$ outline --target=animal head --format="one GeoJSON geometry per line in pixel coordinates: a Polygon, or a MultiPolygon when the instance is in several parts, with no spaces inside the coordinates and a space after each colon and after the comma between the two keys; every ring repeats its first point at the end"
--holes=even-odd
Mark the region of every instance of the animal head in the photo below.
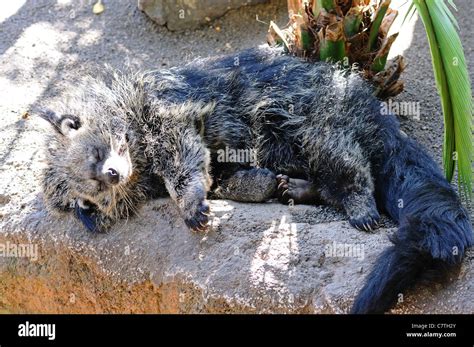
{"type": "Polygon", "coordinates": [[[45,111],[40,115],[53,126],[54,131],[51,135],[48,144],[49,158],[48,163],[61,178],[67,182],[72,196],[90,201],[102,208],[112,207],[118,194],[123,194],[124,188],[131,179],[134,169],[131,158],[130,147],[130,132],[125,121],[119,117],[109,114],[105,109],[99,114],[85,114],[84,111],[71,114],[67,113],[58,115],[52,111],[45,111]]]}

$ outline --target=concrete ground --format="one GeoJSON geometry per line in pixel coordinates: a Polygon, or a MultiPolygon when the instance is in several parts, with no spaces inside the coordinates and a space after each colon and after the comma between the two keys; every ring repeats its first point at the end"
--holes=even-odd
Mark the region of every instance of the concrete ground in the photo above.
{"type": "MultiPolygon", "coordinates": [[[[242,204],[229,201],[212,201],[212,209],[215,214],[211,230],[204,234],[191,234],[179,219],[171,202],[167,199],[152,201],[144,209],[140,217],[118,226],[108,235],[89,235],[71,216],[58,219],[44,212],[39,180],[44,158],[42,143],[49,127],[33,114],[39,106],[52,107],[85,74],[106,64],[119,68],[129,65],[143,69],[156,69],[181,64],[195,57],[234,52],[264,42],[268,23],[271,19],[284,26],[286,20],[286,0],[233,11],[202,29],[179,33],[171,33],[148,20],[136,7],[133,0],[105,1],[106,11],[98,16],[92,14],[92,1],[56,1],[26,0],[3,6],[0,18],[0,244],[27,244],[38,248],[37,258],[0,257],[0,311],[7,312],[256,312],[345,313],[376,257],[388,245],[387,236],[395,227],[386,217],[380,230],[372,234],[362,233],[350,227],[343,215],[330,207],[296,206],[292,208],[274,203],[258,204],[242,204]],[[353,257],[329,257],[326,249],[335,243],[356,245],[362,252],[353,257]]],[[[420,102],[420,120],[410,116],[401,118],[403,130],[426,146],[436,159],[441,163],[442,115],[434,82],[429,51],[422,24],[418,22],[406,26],[394,49],[404,53],[409,66],[403,76],[407,89],[395,100],[420,102]]],[[[459,272],[453,274],[453,281],[444,285],[419,286],[403,298],[392,313],[474,313],[474,254],[470,252],[459,272]]],[[[472,19],[474,12],[469,0],[458,1],[458,20],[472,79],[473,43],[472,19]]]]}

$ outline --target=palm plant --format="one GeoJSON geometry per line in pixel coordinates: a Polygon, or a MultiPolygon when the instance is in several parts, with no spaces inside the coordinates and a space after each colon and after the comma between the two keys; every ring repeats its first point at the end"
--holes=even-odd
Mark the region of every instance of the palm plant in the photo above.
{"type": "MultiPolygon", "coordinates": [[[[398,34],[388,35],[390,28],[399,13],[390,7],[391,0],[288,0],[290,22],[286,27],[281,30],[274,22],[270,23],[268,42],[272,45],[283,45],[288,53],[314,60],[333,61],[348,67],[356,64],[364,76],[375,85],[375,94],[382,99],[395,96],[403,90],[403,83],[399,78],[405,66],[402,56],[398,56],[391,61],[387,62],[389,51],[398,34]]],[[[429,41],[435,78],[441,101],[444,118],[443,164],[446,177],[451,182],[457,165],[461,196],[472,198],[472,156],[473,152],[472,133],[472,100],[471,87],[462,46],[457,31],[458,27],[455,17],[444,0],[408,0],[412,2],[405,19],[416,11],[422,19],[429,41]]],[[[449,4],[456,10],[453,0],[448,0],[449,4]]]]}
{"type": "MultiPolygon", "coordinates": [[[[437,87],[440,95],[444,118],[444,130],[443,159],[445,174],[448,180],[451,181],[457,164],[460,191],[467,197],[472,198],[472,157],[473,153],[472,132],[472,123],[473,107],[471,86],[462,45],[457,33],[459,29],[456,19],[444,0],[412,0],[411,10],[418,12],[424,24],[430,46],[432,61],[437,87]]],[[[453,0],[448,0],[451,6],[456,9],[453,0]]]]}

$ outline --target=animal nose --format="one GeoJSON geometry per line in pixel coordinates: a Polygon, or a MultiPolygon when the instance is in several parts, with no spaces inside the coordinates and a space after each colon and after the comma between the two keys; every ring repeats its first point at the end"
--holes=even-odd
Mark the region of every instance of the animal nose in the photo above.
{"type": "Polygon", "coordinates": [[[120,177],[119,173],[114,169],[113,168],[109,168],[106,173],[107,181],[110,184],[114,185],[118,183],[119,183],[120,177]]]}

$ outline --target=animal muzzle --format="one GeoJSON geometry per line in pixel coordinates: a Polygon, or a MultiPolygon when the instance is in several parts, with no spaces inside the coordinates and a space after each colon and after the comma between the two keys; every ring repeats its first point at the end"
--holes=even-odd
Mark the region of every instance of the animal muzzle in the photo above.
{"type": "Polygon", "coordinates": [[[110,185],[115,185],[119,183],[120,181],[120,173],[116,170],[113,168],[108,168],[106,172],[103,176],[103,180],[105,184],[106,183],[110,185]]]}
{"type": "Polygon", "coordinates": [[[113,186],[122,183],[126,182],[130,176],[131,172],[131,166],[129,162],[124,158],[117,156],[113,156],[105,160],[103,164],[98,169],[96,176],[97,180],[109,186],[113,186]]]}

